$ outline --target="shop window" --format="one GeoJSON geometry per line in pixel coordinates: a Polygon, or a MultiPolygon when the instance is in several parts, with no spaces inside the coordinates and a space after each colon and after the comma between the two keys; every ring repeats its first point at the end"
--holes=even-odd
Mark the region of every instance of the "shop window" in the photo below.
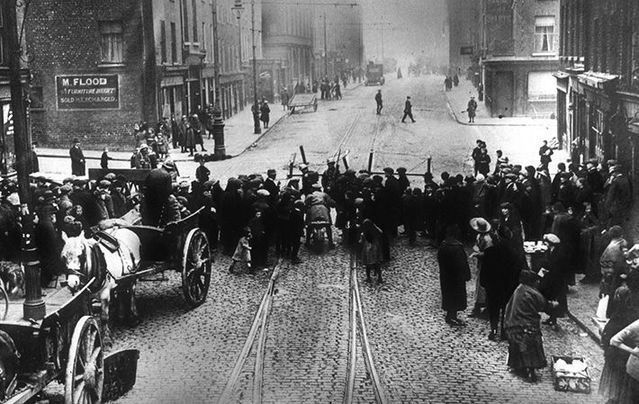
{"type": "Polygon", "coordinates": [[[556,98],[556,87],[557,89],[556,79],[551,72],[529,72],[528,77],[528,101],[554,101],[556,98]]]}
{"type": "Polygon", "coordinates": [[[101,40],[100,44],[101,52],[101,59],[102,63],[123,63],[123,32],[122,23],[118,21],[101,21],[99,25],[101,40]]]}
{"type": "Polygon", "coordinates": [[[534,53],[552,53],[556,52],[555,47],[555,17],[553,16],[535,17],[535,36],[534,53]]]}

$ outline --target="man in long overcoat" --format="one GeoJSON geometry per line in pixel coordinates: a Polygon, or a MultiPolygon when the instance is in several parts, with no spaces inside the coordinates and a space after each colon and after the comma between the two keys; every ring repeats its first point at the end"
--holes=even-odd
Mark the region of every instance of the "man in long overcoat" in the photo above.
{"type": "Polygon", "coordinates": [[[457,236],[458,230],[457,226],[449,226],[446,231],[446,236],[438,251],[438,261],[440,272],[440,282],[442,297],[442,308],[446,313],[446,322],[451,325],[456,326],[465,325],[457,316],[457,312],[467,309],[467,298],[465,282],[470,280],[470,270],[466,253],[463,245],[457,236]]]}
{"type": "Polygon", "coordinates": [[[79,139],[75,138],[73,140],[73,145],[70,149],[69,152],[71,160],[72,175],[79,176],[84,176],[86,173],[85,158],[81,149],[79,139]]]}

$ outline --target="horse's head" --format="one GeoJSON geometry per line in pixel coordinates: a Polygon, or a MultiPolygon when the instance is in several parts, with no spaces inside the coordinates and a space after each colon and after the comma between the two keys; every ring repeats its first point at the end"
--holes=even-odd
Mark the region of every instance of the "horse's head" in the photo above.
{"type": "Polygon", "coordinates": [[[83,284],[81,277],[85,276],[87,270],[86,267],[87,257],[89,249],[89,241],[83,233],[76,237],[70,237],[62,230],[62,237],[64,244],[61,255],[67,269],[67,282],[70,288],[76,290],[83,284]]]}

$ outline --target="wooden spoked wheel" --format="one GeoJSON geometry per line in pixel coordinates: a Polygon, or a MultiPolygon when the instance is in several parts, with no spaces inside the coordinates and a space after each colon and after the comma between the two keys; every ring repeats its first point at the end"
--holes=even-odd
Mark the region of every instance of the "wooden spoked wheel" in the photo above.
{"type": "Polygon", "coordinates": [[[196,307],[202,304],[206,298],[210,284],[212,260],[209,242],[206,234],[199,229],[192,229],[187,236],[184,246],[183,252],[182,271],[182,285],[185,298],[188,304],[192,307],[196,307]]]}
{"type": "Polygon", "coordinates": [[[65,379],[65,404],[93,404],[101,402],[104,379],[104,369],[102,339],[98,324],[92,316],[83,316],[78,322],[74,330],[69,350],[65,379]]]}
{"type": "Polygon", "coordinates": [[[8,294],[5,287],[4,282],[3,283],[1,279],[0,282],[0,321],[5,320],[7,316],[8,312],[9,305],[8,294]]]}

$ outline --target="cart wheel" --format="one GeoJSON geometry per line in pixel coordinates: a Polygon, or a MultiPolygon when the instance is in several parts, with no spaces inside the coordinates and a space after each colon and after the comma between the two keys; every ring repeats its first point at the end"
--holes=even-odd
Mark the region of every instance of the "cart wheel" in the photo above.
{"type": "Polygon", "coordinates": [[[8,313],[9,302],[8,299],[8,295],[5,288],[4,284],[5,283],[0,280],[0,314],[1,316],[0,321],[5,320],[8,313]]]}
{"type": "Polygon", "coordinates": [[[185,298],[188,304],[193,308],[198,306],[205,301],[209,289],[211,274],[211,263],[212,259],[210,249],[209,242],[206,234],[199,229],[192,229],[187,236],[183,251],[182,272],[182,285],[185,298]]]}
{"type": "Polygon", "coordinates": [[[99,328],[95,319],[90,316],[83,316],[76,324],[69,349],[69,354],[66,368],[65,385],[65,404],[88,403],[100,403],[102,399],[102,394],[104,378],[102,340],[99,328]]]}

